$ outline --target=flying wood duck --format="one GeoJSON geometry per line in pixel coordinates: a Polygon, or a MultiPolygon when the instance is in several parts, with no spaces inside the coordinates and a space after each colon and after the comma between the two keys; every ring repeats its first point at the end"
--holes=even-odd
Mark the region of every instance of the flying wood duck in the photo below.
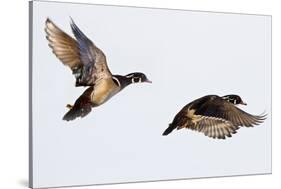
{"type": "Polygon", "coordinates": [[[123,76],[119,75],[112,75],[107,65],[106,56],[77,26],[72,19],[70,25],[76,40],[67,34],[58,27],[48,18],[45,24],[46,37],[53,52],[60,61],[71,69],[76,79],[75,87],[83,86],[88,87],[82,95],[75,101],[74,105],[66,105],[71,109],[64,115],[63,120],[69,121],[79,117],[83,117],[90,113],[92,108],[100,105],[104,103],[127,86],[133,83],[150,82],[147,78],[145,74],[137,72],[123,76]]]}
{"type": "Polygon", "coordinates": [[[178,129],[186,128],[204,133],[206,136],[211,137],[215,139],[224,139],[231,136],[236,133],[240,126],[252,127],[261,123],[266,119],[266,115],[260,115],[258,116],[249,114],[238,108],[235,105],[241,104],[246,105],[238,95],[228,95],[221,97],[214,95],[207,95],[196,100],[184,106],[182,110],[177,114],[168,128],[164,131],[163,135],[167,135],[177,128],[178,129]]]}

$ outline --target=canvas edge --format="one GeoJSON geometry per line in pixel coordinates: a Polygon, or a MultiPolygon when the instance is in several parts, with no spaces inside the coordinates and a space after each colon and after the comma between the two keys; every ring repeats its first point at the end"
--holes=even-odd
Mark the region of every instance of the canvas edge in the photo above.
{"type": "Polygon", "coordinates": [[[215,179],[219,178],[223,179],[231,177],[252,177],[261,176],[272,175],[272,172],[265,172],[261,173],[253,173],[245,174],[239,175],[241,174],[221,175],[209,176],[197,177],[193,177],[187,178],[183,177],[181,178],[177,178],[154,180],[143,180],[124,182],[117,182],[107,183],[103,183],[81,184],[69,185],[51,186],[44,186],[36,187],[33,189],[48,189],[55,188],[53,189],[60,188],[64,188],[69,187],[67,188],[80,187],[89,187],[102,186],[121,185],[133,184],[146,183],[165,182],[187,181],[189,180],[208,179],[215,179]]]}
{"type": "Polygon", "coordinates": [[[202,10],[194,9],[190,9],[172,8],[162,7],[144,6],[139,6],[127,5],[121,4],[123,5],[111,4],[94,3],[90,2],[80,2],[74,1],[76,2],[71,1],[71,0],[63,2],[59,0],[54,0],[50,1],[46,0],[31,0],[33,1],[43,3],[49,3],[66,4],[70,4],[85,5],[104,6],[116,7],[131,8],[151,9],[162,10],[181,11],[197,12],[208,13],[227,14],[232,14],[248,16],[269,16],[271,17],[273,15],[269,14],[263,14],[253,13],[237,12],[233,12],[215,11],[202,10]]]}
{"type": "Polygon", "coordinates": [[[272,51],[273,43],[272,37],[273,35],[273,19],[272,15],[269,16],[270,22],[270,94],[271,92],[270,97],[270,111],[271,118],[270,116],[271,121],[270,124],[271,128],[270,133],[270,167],[270,172],[272,175],[273,169],[273,135],[273,126],[272,122],[273,118],[273,106],[272,108],[273,102],[273,74],[272,76],[273,70],[273,49],[272,51]]]}
{"type": "Polygon", "coordinates": [[[29,89],[28,90],[28,95],[29,117],[28,121],[29,129],[29,134],[28,140],[29,147],[28,145],[29,151],[29,163],[28,170],[29,174],[28,179],[28,186],[31,188],[33,188],[33,140],[32,121],[32,66],[33,60],[32,62],[33,53],[32,49],[33,45],[33,1],[28,1],[28,17],[29,25],[28,38],[29,42],[28,46],[29,52],[28,60],[29,58],[28,71],[29,71],[28,78],[29,89]]]}
{"type": "Polygon", "coordinates": [[[66,2],[55,1],[35,0],[29,0],[28,3],[28,8],[29,30],[28,35],[29,45],[28,43],[29,54],[28,58],[29,66],[28,70],[29,72],[28,76],[29,82],[28,98],[29,110],[29,118],[28,122],[29,126],[29,168],[28,172],[29,176],[28,187],[31,188],[41,189],[50,188],[78,187],[93,186],[115,185],[124,184],[143,183],[162,182],[179,181],[184,180],[207,179],[218,178],[237,177],[250,176],[271,175],[273,174],[272,147],[272,125],[272,99],[273,101],[272,94],[272,52],[272,39],[273,35],[272,34],[273,30],[272,20],[273,19],[271,14],[255,14],[232,12],[208,11],[196,10],[163,8],[153,7],[131,6],[124,5],[102,4],[87,3],[73,2],[70,1],[66,2]],[[104,183],[80,185],[81,184],[75,185],[56,186],[46,187],[34,187],[33,173],[33,129],[32,131],[33,126],[32,122],[33,118],[32,113],[32,79],[33,71],[32,73],[33,55],[33,8],[34,2],[42,3],[54,3],[77,4],[87,5],[106,6],[118,7],[135,8],[155,9],[166,10],[181,11],[200,12],[210,13],[229,14],[233,14],[255,16],[259,16],[268,17],[270,20],[270,72],[270,98],[271,130],[270,135],[271,133],[270,158],[270,170],[262,173],[258,173],[226,175],[221,176],[221,175],[202,177],[179,178],[173,179],[156,180],[136,181],[109,183],[104,183]]]}

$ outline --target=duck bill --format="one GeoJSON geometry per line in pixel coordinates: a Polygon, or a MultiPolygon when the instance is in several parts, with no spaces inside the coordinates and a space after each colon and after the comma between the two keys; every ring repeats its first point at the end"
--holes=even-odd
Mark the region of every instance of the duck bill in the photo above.
{"type": "Polygon", "coordinates": [[[148,80],[144,81],[147,83],[152,83],[152,81],[148,80]]]}

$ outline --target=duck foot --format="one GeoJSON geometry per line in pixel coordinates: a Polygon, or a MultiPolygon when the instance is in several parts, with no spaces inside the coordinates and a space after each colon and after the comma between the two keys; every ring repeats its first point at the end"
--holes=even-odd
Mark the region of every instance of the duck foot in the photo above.
{"type": "Polygon", "coordinates": [[[67,104],[66,107],[70,109],[74,108],[73,107],[73,105],[69,104],[67,104]]]}

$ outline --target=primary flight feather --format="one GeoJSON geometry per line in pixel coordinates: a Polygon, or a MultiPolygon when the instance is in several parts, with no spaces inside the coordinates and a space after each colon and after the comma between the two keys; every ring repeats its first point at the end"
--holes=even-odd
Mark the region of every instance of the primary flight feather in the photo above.
{"type": "Polygon", "coordinates": [[[266,115],[252,115],[236,107],[236,105],[241,104],[246,105],[238,95],[228,95],[221,97],[214,95],[208,95],[197,99],[183,107],[181,111],[176,115],[169,127],[165,130],[163,134],[164,136],[169,134],[175,129],[179,129],[186,128],[204,133],[206,136],[219,139],[225,139],[226,137],[230,137],[237,132],[238,129],[243,126],[248,127],[252,127],[261,123],[266,119],[266,115]]]}
{"type": "Polygon", "coordinates": [[[77,87],[83,86],[88,87],[82,95],[75,101],[74,105],[67,105],[71,109],[64,115],[63,120],[69,121],[79,117],[85,117],[92,109],[92,108],[100,105],[104,103],[127,86],[133,83],[150,82],[147,78],[145,74],[138,72],[131,73],[125,76],[119,75],[112,75],[108,67],[105,54],[81,31],[71,18],[70,24],[73,35],[74,34],[75,38],[68,35],[57,26],[48,18],[45,24],[46,37],[49,45],[53,52],[60,61],[71,69],[76,80],[75,85],[77,87]]]}

